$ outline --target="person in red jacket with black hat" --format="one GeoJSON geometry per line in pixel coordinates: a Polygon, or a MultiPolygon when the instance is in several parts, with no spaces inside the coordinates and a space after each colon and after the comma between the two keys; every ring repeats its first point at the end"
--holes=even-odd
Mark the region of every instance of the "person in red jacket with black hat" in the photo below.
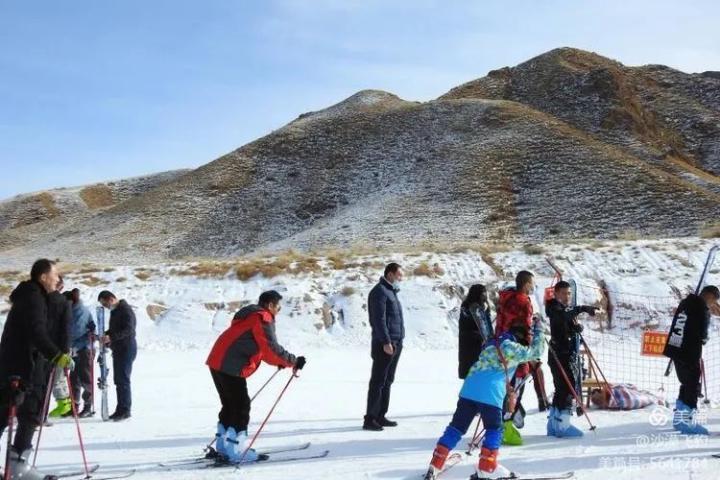
{"type": "Polygon", "coordinates": [[[301,356],[297,357],[287,352],[277,341],[275,331],[275,318],[281,309],[280,301],[282,297],[277,291],[268,291],[261,294],[257,305],[246,306],[236,313],[229,328],[224,331],[216,341],[206,362],[209,368],[222,405],[219,415],[216,437],[216,448],[218,453],[233,463],[257,461],[259,455],[253,450],[248,450],[243,460],[244,444],[247,439],[247,428],[249,423],[250,405],[246,379],[254,373],[263,361],[280,368],[291,367],[299,371],[305,364],[305,357],[301,356]]]}

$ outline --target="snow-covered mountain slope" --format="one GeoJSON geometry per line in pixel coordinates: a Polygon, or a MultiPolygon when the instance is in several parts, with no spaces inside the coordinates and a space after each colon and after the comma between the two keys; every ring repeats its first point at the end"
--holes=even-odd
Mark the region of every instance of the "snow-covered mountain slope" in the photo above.
{"type": "MultiPolygon", "coordinates": [[[[150,349],[205,348],[228,323],[233,313],[242,306],[255,301],[263,290],[274,288],[284,294],[286,307],[278,322],[278,329],[287,341],[320,346],[364,345],[369,334],[366,307],[366,294],[380,277],[384,263],[393,259],[404,265],[408,274],[400,295],[406,310],[409,345],[425,348],[449,348],[455,345],[458,306],[471,283],[486,283],[492,292],[511,284],[515,274],[522,269],[532,270],[537,275],[536,309],[542,313],[542,290],[550,285],[554,273],[545,258],[551,256],[567,277],[578,282],[578,302],[606,307],[609,296],[612,319],[603,314],[589,323],[592,329],[616,331],[667,326],[677,302],[695,286],[712,241],[697,239],[671,239],[655,241],[635,241],[582,244],[552,244],[520,247],[514,250],[504,246],[452,253],[419,252],[399,254],[354,256],[350,253],[333,253],[318,257],[291,252],[278,257],[212,262],[112,267],[65,265],[67,288],[79,287],[87,304],[94,305],[99,290],[110,289],[133,305],[139,320],[140,346],[150,349]]],[[[14,283],[25,276],[18,270],[0,272],[2,300],[0,311],[8,311],[7,297],[14,283]]],[[[720,284],[720,260],[710,273],[709,280],[720,284]]]]}
{"type": "MultiPolygon", "coordinates": [[[[567,48],[552,50],[512,68],[498,70],[425,103],[403,100],[388,92],[363,90],[321,111],[303,114],[288,124],[201,167],[114,203],[109,208],[69,219],[59,214],[52,191],[28,197],[14,203],[10,225],[0,203],[0,255],[28,259],[45,254],[78,262],[132,264],[139,258],[157,262],[195,257],[225,258],[270,249],[348,248],[356,244],[379,246],[416,245],[421,241],[533,241],[623,237],[628,234],[662,237],[718,234],[714,216],[720,197],[718,130],[720,80],[716,75],[688,74],[663,67],[628,67],[594,53],[567,48]],[[568,211],[572,221],[559,217],[557,211],[568,211]]],[[[93,204],[107,205],[108,189],[101,186],[87,192],[93,204]]]]}

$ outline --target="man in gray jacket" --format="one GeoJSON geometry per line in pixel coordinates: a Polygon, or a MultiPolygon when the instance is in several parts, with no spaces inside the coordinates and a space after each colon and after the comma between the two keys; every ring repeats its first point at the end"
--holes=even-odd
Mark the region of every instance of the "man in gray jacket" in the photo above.
{"type": "Polygon", "coordinates": [[[390,394],[402,348],[402,343],[405,333],[402,307],[398,298],[399,284],[403,277],[402,267],[396,263],[390,263],[385,268],[384,274],[377,285],[370,292],[368,298],[368,306],[369,320],[372,330],[372,338],[371,355],[373,363],[367,398],[367,408],[363,426],[363,430],[380,431],[385,427],[396,427],[397,423],[386,418],[390,400],[390,394]]]}

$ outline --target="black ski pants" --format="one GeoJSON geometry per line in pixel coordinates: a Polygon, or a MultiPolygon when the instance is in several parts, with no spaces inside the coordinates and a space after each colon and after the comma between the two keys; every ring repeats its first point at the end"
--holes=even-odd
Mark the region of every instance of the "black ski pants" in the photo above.
{"type": "Polygon", "coordinates": [[[218,418],[220,423],[227,428],[233,427],[237,432],[247,431],[250,417],[251,402],[248,394],[247,383],[246,379],[238,376],[234,376],[210,369],[211,375],[220,399],[222,407],[219,413],[218,418]]]}

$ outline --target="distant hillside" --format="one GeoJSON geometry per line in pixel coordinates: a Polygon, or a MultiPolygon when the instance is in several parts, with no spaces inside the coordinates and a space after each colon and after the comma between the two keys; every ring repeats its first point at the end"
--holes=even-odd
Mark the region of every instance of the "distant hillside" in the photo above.
{"type": "Polygon", "coordinates": [[[592,53],[566,48],[551,51],[512,68],[505,68],[451,90],[437,100],[423,103],[405,101],[387,92],[365,90],[327,109],[302,115],[293,122],[202,167],[106,205],[101,217],[88,207],[83,215],[72,217],[51,213],[46,196],[19,202],[44,209],[46,216],[27,222],[22,215],[0,225],[0,255],[27,256],[46,254],[72,259],[113,260],[232,256],[260,249],[343,247],[357,244],[370,245],[415,244],[426,239],[441,242],[508,240],[521,241],[598,237],[694,235],[717,216],[720,193],[720,79],[716,73],[687,74],[660,66],[630,67],[592,53]]]}

